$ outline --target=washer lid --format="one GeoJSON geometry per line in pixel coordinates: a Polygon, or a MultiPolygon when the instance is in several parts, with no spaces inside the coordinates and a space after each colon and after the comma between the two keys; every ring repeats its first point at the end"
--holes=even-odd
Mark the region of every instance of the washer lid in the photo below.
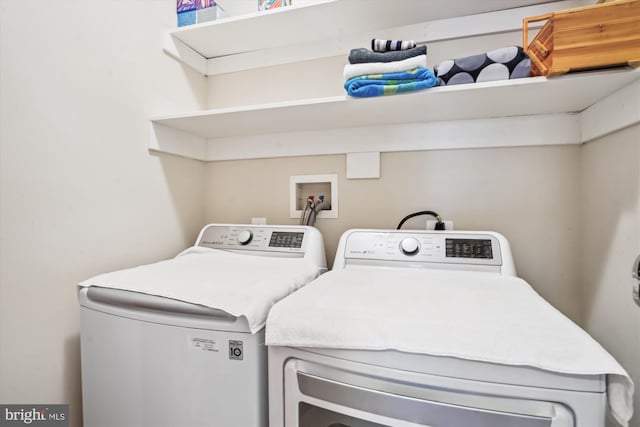
{"type": "Polygon", "coordinates": [[[317,277],[322,271],[321,267],[303,258],[286,258],[260,257],[201,247],[193,247],[185,251],[173,259],[96,276],[80,283],[80,287],[96,286],[148,294],[196,304],[224,311],[236,317],[246,316],[251,332],[255,333],[263,327],[268,313],[273,304],[317,277]]]}

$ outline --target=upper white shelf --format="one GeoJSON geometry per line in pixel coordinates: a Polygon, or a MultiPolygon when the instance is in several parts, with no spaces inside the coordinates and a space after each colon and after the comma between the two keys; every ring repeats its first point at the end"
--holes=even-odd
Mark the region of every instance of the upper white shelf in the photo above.
{"type": "MultiPolygon", "coordinates": [[[[461,1],[441,0],[432,0],[427,3],[423,0],[403,0],[400,7],[386,0],[318,0],[311,3],[304,3],[267,11],[253,13],[180,28],[169,33],[173,42],[178,41],[181,45],[164,48],[167,52],[188,62],[184,57],[189,55],[180,51],[185,46],[203,63],[210,59],[302,45],[306,43],[332,43],[365,33],[369,37],[380,36],[373,32],[396,27],[503,10],[539,4],[550,3],[550,0],[465,0],[461,1]]],[[[208,75],[217,73],[201,69],[203,65],[192,65],[208,75]]]]}
{"type": "Polygon", "coordinates": [[[549,0],[494,0],[472,1],[431,0],[427,6],[423,0],[403,0],[400,7],[386,0],[319,0],[313,3],[290,6],[181,28],[171,32],[172,36],[183,42],[205,58],[210,58],[305,42],[321,40],[403,25],[507,9],[549,2],[549,0]]]}
{"type": "MultiPolygon", "coordinates": [[[[165,129],[172,129],[181,133],[175,141],[184,140],[186,136],[205,145],[213,141],[232,138],[250,140],[270,134],[290,134],[298,132],[321,131],[414,123],[459,122],[474,120],[528,116],[552,115],[581,112],[635,81],[640,79],[640,69],[625,68],[602,71],[575,73],[549,79],[542,77],[432,88],[423,91],[376,98],[357,99],[344,96],[201,111],[191,113],[151,118],[156,136],[150,147],[162,151],[176,152],[176,148],[163,150],[165,129]]],[[[176,153],[209,161],[217,157],[212,153],[198,154],[176,153]]],[[[295,155],[295,153],[278,153],[278,155],[295,155]]],[[[342,152],[349,152],[348,143],[342,152]]],[[[638,110],[634,117],[640,115],[638,110]]]]}

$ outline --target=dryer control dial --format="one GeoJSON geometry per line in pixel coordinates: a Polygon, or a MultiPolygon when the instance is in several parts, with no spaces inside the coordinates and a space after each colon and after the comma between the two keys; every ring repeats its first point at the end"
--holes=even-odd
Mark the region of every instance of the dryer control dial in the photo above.
{"type": "Polygon", "coordinates": [[[253,232],[249,230],[244,230],[238,234],[238,238],[237,239],[239,244],[242,245],[246,245],[250,243],[252,241],[253,237],[253,232]]]}
{"type": "Polygon", "coordinates": [[[408,255],[414,255],[419,252],[420,246],[418,240],[412,237],[405,237],[400,243],[400,248],[403,254],[408,255]]]}

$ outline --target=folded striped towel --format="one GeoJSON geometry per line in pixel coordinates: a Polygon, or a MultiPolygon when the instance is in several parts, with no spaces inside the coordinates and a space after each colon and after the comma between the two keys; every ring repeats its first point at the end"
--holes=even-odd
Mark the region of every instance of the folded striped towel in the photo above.
{"type": "Polygon", "coordinates": [[[371,97],[388,95],[430,88],[436,85],[436,79],[434,73],[429,69],[420,67],[407,71],[359,76],[350,79],[345,82],[344,86],[348,94],[354,97],[371,97]]]}
{"type": "Polygon", "coordinates": [[[354,77],[372,74],[390,73],[399,72],[410,70],[420,67],[425,68],[427,67],[426,54],[405,59],[405,60],[389,62],[374,62],[355,64],[349,64],[345,65],[343,74],[345,81],[354,77]]]}
{"type": "Polygon", "coordinates": [[[422,45],[411,49],[400,51],[378,52],[374,52],[364,48],[351,49],[348,59],[350,64],[383,62],[381,63],[399,61],[413,57],[427,54],[427,45],[422,45]]]}
{"type": "Polygon", "coordinates": [[[371,49],[376,52],[381,52],[403,50],[410,49],[416,47],[416,43],[412,40],[393,40],[375,39],[375,38],[371,40],[371,49]]]}

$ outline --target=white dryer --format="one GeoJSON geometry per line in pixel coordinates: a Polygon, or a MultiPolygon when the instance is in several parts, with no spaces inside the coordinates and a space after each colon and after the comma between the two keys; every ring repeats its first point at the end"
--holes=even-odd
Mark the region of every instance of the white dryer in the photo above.
{"type": "Polygon", "coordinates": [[[540,297],[524,280],[517,278],[509,245],[504,236],[489,232],[349,230],[340,239],[333,270],[275,305],[268,318],[266,338],[269,351],[269,414],[271,427],[372,427],[383,426],[478,427],[604,427],[608,397],[613,416],[624,425],[631,416],[633,385],[623,368],[587,334],[540,297]]]}
{"type": "Polygon", "coordinates": [[[212,224],[203,228],[194,246],[169,260],[96,276],[79,285],[79,299],[81,310],[81,349],[84,427],[255,427],[267,425],[267,369],[264,325],[269,310],[274,303],[308,283],[326,270],[323,239],[319,231],[313,227],[289,226],[212,224]]]}

